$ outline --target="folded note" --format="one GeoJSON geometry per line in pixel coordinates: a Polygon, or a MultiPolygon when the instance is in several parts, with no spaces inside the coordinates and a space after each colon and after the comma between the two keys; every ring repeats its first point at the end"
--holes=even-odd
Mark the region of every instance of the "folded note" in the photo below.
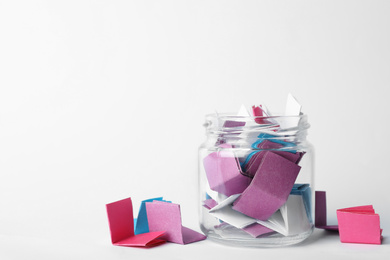
{"type": "Polygon", "coordinates": [[[291,93],[289,93],[287,99],[285,110],[285,116],[289,116],[284,119],[280,121],[280,125],[281,129],[287,129],[295,127],[297,127],[299,123],[301,112],[301,106],[297,100],[293,97],[291,93]]]}
{"type": "Polygon", "coordinates": [[[235,157],[234,153],[230,150],[232,147],[231,145],[223,144],[220,151],[214,152],[205,157],[203,161],[206,174],[211,190],[216,191],[223,194],[227,196],[240,193],[244,191],[248,186],[251,179],[241,174],[241,168],[237,158],[235,157]]]}
{"type": "Polygon", "coordinates": [[[338,231],[338,225],[328,225],[327,222],[327,213],[326,196],[326,192],[324,191],[316,191],[315,194],[315,227],[321,229],[329,230],[338,231]]]}
{"type": "Polygon", "coordinates": [[[255,238],[265,234],[273,233],[275,231],[273,230],[268,228],[260,224],[256,223],[253,224],[243,228],[243,230],[249,234],[253,237],[255,238]]]}
{"type": "Polygon", "coordinates": [[[208,209],[210,209],[218,205],[218,204],[214,199],[210,198],[211,199],[207,199],[203,201],[203,206],[207,208],[208,209]]]}
{"type": "MultiPolygon", "coordinates": [[[[253,178],[262,161],[264,156],[264,155],[268,152],[263,150],[256,153],[250,158],[246,166],[245,171],[245,175],[249,177],[253,178]]],[[[303,153],[299,152],[290,152],[271,150],[273,151],[268,151],[276,154],[282,156],[282,157],[287,159],[292,162],[297,164],[299,162],[303,155],[303,153]]]]}
{"type": "Polygon", "coordinates": [[[299,234],[307,231],[311,229],[311,224],[307,216],[305,207],[303,201],[303,197],[300,195],[289,195],[287,202],[266,221],[262,221],[258,220],[257,223],[261,224],[277,232],[286,236],[299,234]]]}
{"type": "Polygon", "coordinates": [[[161,201],[164,199],[161,197],[157,197],[159,198],[154,198],[145,200],[141,202],[140,208],[138,214],[138,216],[135,222],[135,234],[141,234],[149,232],[148,222],[145,204],[147,202],[151,202],[155,200],[159,200],[161,201]]]}
{"type": "Polygon", "coordinates": [[[293,188],[290,194],[297,195],[301,195],[303,199],[303,201],[307,214],[307,216],[311,224],[313,222],[312,213],[312,201],[311,197],[312,197],[311,193],[311,189],[309,184],[300,184],[296,183],[298,184],[294,184],[293,188]]]}
{"type": "Polygon", "coordinates": [[[262,162],[257,171],[252,181],[248,187],[234,203],[233,209],[253,218],[261,220],[266,220],[280,208],[286,201],[292,189],[301,167],[278,155],[270,152],[267,152],[264,156],[262,162]]]}
{"type": "Polygon", "coordinates": [[[106,205],[107,214],[108,218],[112,244],[119,246],[153,247],[152,246],[160,245],[166,241],[160,239],[165,232],[160,230],[155,230],[155,232],[150,232],[137,235],[134,234],[134,230],[133,213],[131,197],[115,202],[106,205]]]}
{"type": "Polygon", "coordinates": [[[337,210],[337,216],[339,227],[340,241],[344,243],[354,243],[377,244],[381,244],[382,236],[381,237],[382,231],[380,227],[380,219],[379,215],[375,213],[372,205],[364,206],[346,208],[337,210]]]}
{"type": "Polygon", "coordinates": [[[197,232],[186,227],[182,226],[181,214],[180,209],[180,205],[172,203],[157,201],[152,202],[146,202],[146,209],[148,218],[149,226],[149,231],[165,230],[165,234],[161,237],[170,242],[181,244],[186,244],[206,239],[206,236],[197,232]]]}
{"type": "Polygon", "coordinates": [[[214,208],[210,209],[209,213],[215,217],[237,228],[243,228],[254,223],[256,223],[256,219],[247,216],[243,214],[232,209],[232,205],[231,205],[240,195],[241,194],[236,194],[229,197],[225,200],[221,202],[216,206],[214,208]]]}

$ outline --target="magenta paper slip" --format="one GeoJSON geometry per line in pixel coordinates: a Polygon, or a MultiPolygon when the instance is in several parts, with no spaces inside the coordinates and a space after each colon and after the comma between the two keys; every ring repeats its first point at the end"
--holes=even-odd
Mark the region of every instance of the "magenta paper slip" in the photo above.
{"type": "MultiPolygon", "coordinates": [[[[271,152],[271,151],[260,151],[253,155],[250,159],[246,167],[246,171],[245,172],[246,176],[253,177],[255,174],[264,156],[267,152],[271,152]]],[[[272,154],[273,153],[277,154],[287,159],[292,162],[297,164],[299,162],[303,155],[303,153],[299,152],[295,153],[283,151],[272,151],[272,154]]]]}
{"type": "MultiPolygon", "coordinates": [[[[241,174],[241,168],[237,159],[232,151],[226,150],[222,150],[220,151],[214,152],[205,157],[203,161],[206,174],[210,187],[210,189],[216,191],[225,195],[230,196],[236,194],[241,193],[247,188],[249,184],[251,179],[241,174]]],[[[223,148],[231,148],[233,147],[224,143],[223,148]]]]}
{"type": "Polygon", "coordinates": [[[269,116],[266,111],[266,109],[264,109],[262,105],[258,105],[260,106],[252,106],[252,113],[255,118],[256,119],[254,119],[257,124],[271,124],[270,120],[265,118],[269,117],[269,116]]]}
{"type": "Polygon", "coordinates": [[[282,206],[287,200],[301,167],[278,155],[270,152],[267,152],[264,156],[262,161],[250,185],[234,203],[233,209],[253,218],[265,221],[282,206]]]}
{"type": "Polygon", "coordinates": [[[162,238],[170,242],[177,243],[182,245],[206,239],[206,236],[188,228],[182,226],[180,207],[178,204],[164,202],[158,201],[152,202],[146,202],[146,207],[150,231],[162,230],[166,231],[162,238]]]}
{"type": "Polygon", "coordinates": [[[293,153],[293,152],[284,151],[276,150],[284,147],[284,145],[283,144],[274,142],[266,139],[257,145],[258,148],[264,150],[272,150],[272,152],[273,152],[297,164],[298,164],[302,157],[304,153],[300,152],[293,153]]]}
{"type": "Polygon", "coordinates": [[[353,243],[376,244],[381,244],[382,236],[381,237],[382,231],[380,227],[380,219],[379,215],[375,213],[372,205],[366,206],[354,207],[342,209],[337,210],[337,215],[339,226],[340,241],[344,243],[353,243]]]}
{"type": "Polygon", "coordinates": [[[326,196],[326,192],[324,191],[316,191],[315,194],[315,227],[321,229],[329,230],[334,231],[338,231],[338,225],[328,225],[327,222],[327,213],[326,196]]]}
{"type": "Polygon", "coordinates": [[[251,157],[246,166],[245,175],[249,177],[253,178],[262,161],[264,156],[266,153],[266,151],[260,151],[256,153],[251,157]]]}
{"type": "Polygon", "coordinates": [[[156,238],[161,238],[165,231],[157,230],[155,231],[137,235],[134,234],[134,225],[132,203],[131,198],[127,198],[116,202],[111,203],[106,205],[112,244],[120,246],[150,247],[154,246],[159,245],[166,241],[156,238]]]}

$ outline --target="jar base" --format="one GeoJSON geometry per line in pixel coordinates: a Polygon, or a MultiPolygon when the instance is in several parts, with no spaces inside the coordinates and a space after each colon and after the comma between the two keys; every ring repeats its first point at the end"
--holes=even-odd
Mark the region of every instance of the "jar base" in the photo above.
{"type": "Polygon", "coordinates": [[[306,239],[313,233],[313,227],[306,232],[291,236],[284,236],[280,234],[276,233],[274,234],[256,238],[251,237],[247,237],[247,234],[238,234],[236,229],[231,233],[229,233],[229,230],[225,230],[222,232],[217,232],[204,229],[206,228],[201,227],[202,231],[206,235],[208,239],[218,243],[230,246],[243,247],[281,247],[293,245],[303,242],[306,239]]]}

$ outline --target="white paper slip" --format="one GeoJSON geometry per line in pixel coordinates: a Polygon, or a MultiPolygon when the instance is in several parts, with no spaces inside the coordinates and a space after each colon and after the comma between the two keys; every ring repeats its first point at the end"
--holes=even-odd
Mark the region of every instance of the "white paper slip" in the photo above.
{"type": "Polygon", "coordinates": [[[219,203],[217,204],[219,205],[217,205],[211,209],[210,208],[210,212],[213,212],[225,207],[226,207],[232,204],[241,194],[234,194],[236,195],[232,195],[227,198],[219,203]]]}
{"type": "Polygon", "coordinates": [[[281,234],[286,236],[288,235],[284,221],[280,210],[279,210],[275,212],[267,221],[257,220],[257,224],[258,223],[281,234]]]}
{"type": "Polygon", "coordinates": [[[290,195],[286,203],[267,220],[265,221],[252,218],[232,209],[232,204],[241,194],[235,194],[222,201],[215,207],[209,210],[209,213],[215,217],[237,228],[243,228],[254,223],[260,224],[285,236],[294,235],[304,232],[310,229],[310,223],[307,217],[306,210],[304,205],[302,195],[290,195]]]}
{"type": "Polygon", "coordinates": [[[256,219],[247,216],[239,212],[232,209],[232,204],[240,195],[241,194],[236,194],[229,197],[225,200],[223,201],[213,208],[209,210],[209,213],[221,220],[237,228],[243,228],[251,224],[256,223],[256,219]]]}
{"type": "Polygon", "coordinates": [[[306,210],[304,205],[302,195],[291,195],[291,193],[286,203],[277,211],[266,221],[257,220],[257,224],[258,223],[271,229],[283,235],[287,236],[294,235],[305,232],[310,229],[310,223],[307,217],[306,210]]]}
{"type": "Polygon", "coordinates": [[[303,198],[301,195],[293,195],[291,193],[288,199],[284,206],[280,210],[285,223],[285,226],[287,231],[287,235],[295,235],[309,230],[311,226],[307,216],[306,209],[304,205],[303,198]]]}
{"type": "Polygon", "coordinates": [[[237,116],[248,117],[250,116],[250,114],[245,106],[242,104],[240,108],[238,114],[237,112],[237,116]]]}
{"type": "Polygon", "coordinates": [[[301,111],[301,106],[299,102],[296,99],[291,93],[289,93],[287,99],[287,101],[285,109],[285,115],[288,116],[296,116],[300,115],[301,111]]]}
{"type": "Polygon", "coordinates": [[[285,109],[285,116],[291,116],[291,118],[284,118],[280,121],[280,125],[281,129],[285,129],[297,127],[300,119],[299,116],[301,113],[301,106],[298,102],[292,95],[293,94],[289,93],[287,99],[287,101],[285,109]]]}

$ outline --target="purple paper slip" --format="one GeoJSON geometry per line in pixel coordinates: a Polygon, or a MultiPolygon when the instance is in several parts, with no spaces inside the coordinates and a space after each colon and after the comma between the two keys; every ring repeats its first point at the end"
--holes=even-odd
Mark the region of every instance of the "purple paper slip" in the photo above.
{"type": "Polygon", "coordinates": [[[292,162],[296,164],[298,164],[301,159],[303,155],[303,153],[299,152],[294,153],[285,151],[272,151],[275,153],[292,162]]]}
{"type": "Polygon", "coordinates": [[[245,122],[235,121],[228,120],[224,122],[223,127],[231,128],[234,127],[238,127],[245,126],[246,123],[245,122]]]}
{"type": "Polygon", "coordinates": [[[256,146],[260,149],[279,149],[283,147],[283,145],[282,144],[273,142],[269,140],[264,140],[256,146]]]}
{"type": "Polygon", "coordinates": [[[166,240],[170,242],[181,244],[186,244],[206,239],[206,236],[197,232],[186,227],[182,226],[180,207],[178,204],[171,203],[158,201],[152,202],[145,202],[149,224],[150,231],[160,230],[164,230],[166,231],[161,238],[166,240]]]}
{"type": "Polygon", "coordinates": [[[250,185],[234,203],[233,209],[253,218],[261,220],[266,220],[282,206],[287,200],[301,167],[277,154],[271,152],[267,152],[264,155],[260,165],[250,185]]]}
{"type": "Polygon", "coordinates": [[[246,165],[244,174],[242,175],[252,178],[255,174],[261,162],[264,155],[267,151],[272,152],[281,156],[285,158],[294,163],[298,164],[302,157],[304,153],[300,152],[295,152],[295,153],[288,151],[283,151],[277,150],[284,147],[283,144],[278,143],[265,139],[256,145],[256,147],[262,150],[256,153],[251,157],[246,165]]]}
{"type": "MultiPolygon", "coordinates": [[[[247,188],[251,180],[251,179],[241,174],[241,169],[238,161],[233,152],[226,150],[222,150],[217,152],[214,152],[205,157],[203,161],[206,174],[210,187],[210,189],[218,192],[228,196],[241,193],[247,188]]],[[[228,148],[228,145],[224,144],[223,148],[228,148]]]]}
{"type": "MultiPolygon", "coordinates": [[[[246,168],[245,175],[253,178],[264,156],[267,151],[260,151],[253,155],[249,161],[246,168]]],[[[304,154],[300,152],[295,153],[283,151],[268,151],[276,154],[281,156],[286,159],[294,163],[298,163],[304,154]]]]}
{"type": "Polygon", "coordinates": [[[259,151],[251,157],[246,167],[245,174],[246,172],[246,175],[252,178],[253,178],[259,166],[260,165],[266,151],[259,151]]]}
{"type": "Polygon", "coordinates": [[[316,191],[315,194],[315,227],[317,228],[334,231],[338,231],[338,225],[327,225],[327,213],[326,196],[326,192],[324,191],[316,191]]]}

